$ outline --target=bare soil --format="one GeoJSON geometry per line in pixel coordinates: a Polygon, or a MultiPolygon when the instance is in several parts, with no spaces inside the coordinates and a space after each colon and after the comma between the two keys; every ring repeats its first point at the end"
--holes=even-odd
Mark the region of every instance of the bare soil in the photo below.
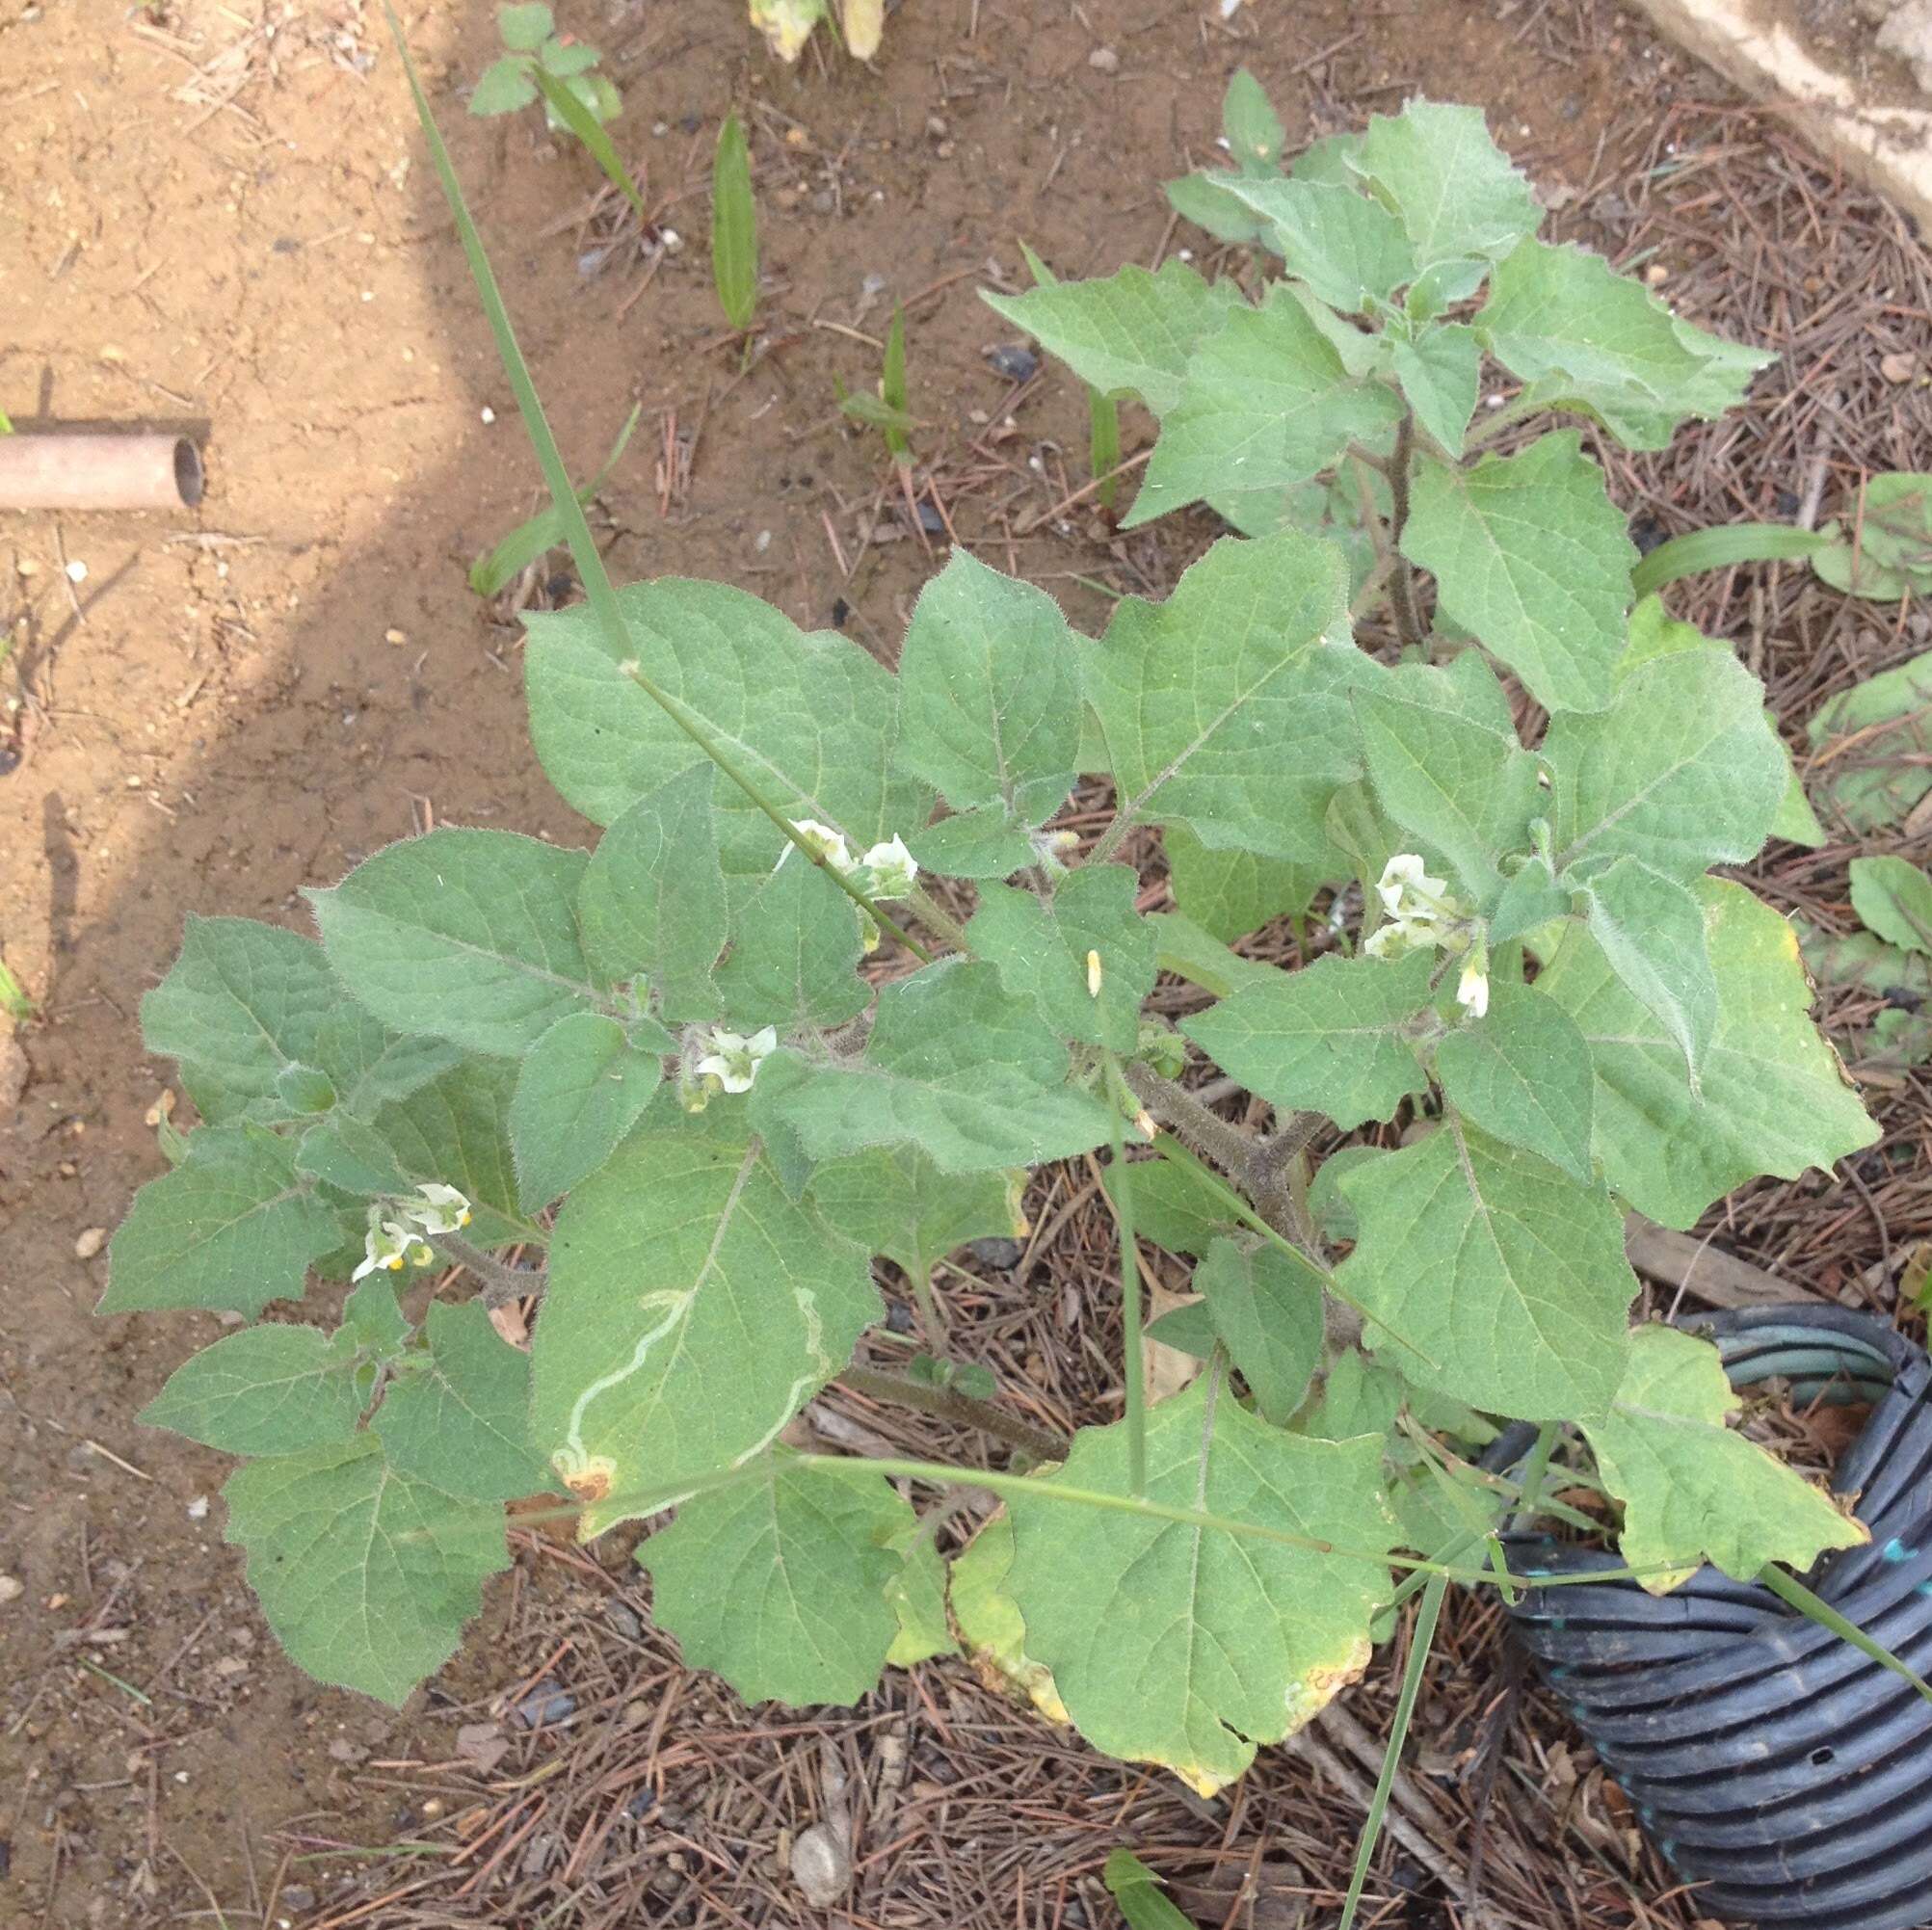
{"type": "MultiPolygon", "coordinates": [[[[435,187],[379,10],[363,0],[0,0],[0,402],[19,427],[146,424],[204,434],[210,482],[199,511],[167,517],[0,516],[0,953],[40,1006],[11,1042],[0,1036],[0,1923],[804,1921],[777,1870],[787,1832],[814,1819],[821,1737],[865,1780],[857,1922],[1101,1921],[1092,1873],[1113,1841],[1191,1853],[1212,1902],[1204,1920],[1286,1924],[1332,1906],[1336,1843],[1353,1839],[1354,1802],[1285,1755],[1241,1794],[1207,1811],[1013,1717],[955,1669],[901,1679],[848,1722],[742,1711],[638,1621],[619,1551],[586,1556],[532,1534],[464,1656],[401,1713],[318,1688],[280,1658],[221,1538],[223,1459],[141,1429],[133,1418],[213,1319],[94,1319],[108,1229],[160,1168],[169,1069],[143,1056],[136,1009],[166,969],[186,910],[304,923],[300,889],[434,822],[498,824],[581,840],[587,830],[548,791],[527,743],[516,602],[572,594],[562,559],[485,609],[463,585],[477,552],[534,508],[537,475],[435,187]],[[483,1767],[456,1756],[457,1730],[550,1680],[573,1698],[545,1734],[483,1767]],[[661,1861],[614,1889],[592,1881],[651,1811],[661,1861]],[[1271,1915],[1234,1905],[1243,1867],[1273,1871],[1271,1915]],[[363,1888],[355,1847],[404,1844],[363,1888]],[[598,1752],[564,1777],[561,1739],[598,1752]]],[[[780,68],[750,34],[737,0],[562,0],[566,25],[605,49],[627,111],[616,131],[654,208],[648,232],[621,219],[584,157],[556,149],[533,119],[475,121],[458,93],[490,58],[493,9],[465,0],[410,7],[410,28],[567,456],[580,471],[599,460],[633,401],[644,406],[632,449],[598,500],[596,522],[620,578],[683,573],[739,583],[813,627],[841,622],[889,661],[938,543],[896,508],[878,442],[847,432],[832,379],[869,386],[895,301],[906,304],[913,404],[937,501],[961,540],[1061,595],[1094,631],[1127,591],[1159,595],[1212,534],[1204,518],[1121,540],[1073,494],[1085,481],[1085,406],[1055,372],[1016,383],[984,352],[1011,337],[975,295],[1016,283],[1024,237],[1064,276],[1153,260],[1201,237],[1173,222],[1160,180],[1208,157],[1223,86],[1246,64],[1298,137],[1408,95],[1477,101],[1565,219],[1613,250],[1632,246],[1632,170],[1660,163],[1682,62],[1595,0],[1251,1],[1230,23],[1208,0],[913,0],[890,21],[874,69],[812,58],[780,68]],[[728,105],[750,124],[763,227],[759,354],[742,377],[709,289],[710,140],[728,105]]],[[[1005,1281],[977,1315],[1041,1401],[1084,1418],[1103,1336],[1080,1326],[1062,1283],[1005,1281]]],[[[1536,1741],[1551,1816],[1593,1786],[1617,1899],[1665,1887],[1602,1817],[1601,1775],[1536,1741]]],[[[1469,1608],[1457,1641],[1481,1667],[1434,1724],[1447,1762],[1493,1718],[1494,1610],[1469,1608]]],[[[1807,694],[1907,647],[1901,633],[1806,632],[1807,694]]],[[[1379,1875],[1388,1921],[1442,1921],[1442,1890],[1399,1855],[1379,1875]]],[[[1708,308],[1740,273],[1692,226],[1673,259],[1708,308]]],[[[1662,523],[1697,506],[1679,478],[1628,475],[1662,523]]],[[[1537,1894],[1532,1865],[1499,1851],[1520,1921],[1537,1894]]]]}

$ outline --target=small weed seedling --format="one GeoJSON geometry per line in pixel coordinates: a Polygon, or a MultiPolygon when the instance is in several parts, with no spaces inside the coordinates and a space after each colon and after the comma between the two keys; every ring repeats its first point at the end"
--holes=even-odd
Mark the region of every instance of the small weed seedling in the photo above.
{"type": "Polygon", "coordinates": [[[834,384],[841,411],[851,419],[881,433],[893,461],[903,473],[910,470],[913,459],[909,433],[923,426],[910,411],[906,366],[906,342],[903,307],[896,304],[885,347],[877,393],[850,392],[834,377],[834,384]]]}
{"type": "Polygon", "coordinates": [[[715,286],[722,310],[732,330],[748,335],[755,317],[758,275],[756,218],[747,141],[736,114],[728,114],[721,126],[715,151],[712,202],[712,251],[715,286]]]}
{"type": "Polygon", "coordinates": [[[551,7],[537,0],[499,7],[498,23],[505,53],[483,73],[470,97],[469,112],[484,118],[515,113],[543,97],[547,123],[553,132],[577,132],[557,107],[556,93],[567,93],[599,126],[619,116],[622,104],[615,84],[596,70],[601,57],[596,48],[557,35],[551,7]],[[556,84],[555,90],[543,87],[545,79],[556,84]]]}
{"type": "MultiPolygon", "coordinates": [[[[491,550],[478,557],[467,574],[468,587],[486,600],[498,595],[532,563],[564,541],[564,519],[554,505],[548,505],[505,536],[491,550]]],[[[641,413],[642,404],[634,406],[622,426],[601,468],[575,492],[579,506],[587,506],[607,480],[623,454],[641,413]]]]}
{"type": "Polygon", "coordinates": [[[1522,374],[1530,408],[1584,409],[1640,447],[1734,400],[1760,357],[1683,326],[1595,257],[1537,241],[1538,207],[1473,111],[1418,103],[1302,158],[1291,176],[1216,182],[1291,250],[1295,276],[1253,301],[1177,263],[1002,303],[1103,392],[1138,391],[1163,419],[1133,519],[1204,496],[1255,534],[1217,542],[1159,602],[1127,596],[1098,640],[1075,634],[1050,596],[957,550],[917,599],[897,671],[734,588],[671,578],[610,584],[421,92],[429,142],[588,600],[528,619],[526,679],[535,753],[569,803],[603,831],[587,851],[490,829],[442,828],[378,852],[310,901],[319,935],[202,917],[142,1011],[148,1049],[173,1058],[202,1122],[119,1228],[103,1311],[214,1309],[248,1321],[181,1366],[144,1417],[244,1459],[225,1488],[228,1532],[281,1642],[312,1673],[397,1703],[450,1655],[507,1553],[504,1503],[548,1492],[587,1537],[676,1507],[641,1547],[658,1622],[750,1700],[849,1704],[896,1665],[966,1649],[1102,1750],[1217,1788],[1354,1680],[1414,1596],[1406,1716],[1447,1583],[1516,1589],[1494,1535],[1514,1508],[1535,1508],[1558,1431],[1573,1428],[1620,1512],[1621,1573],[1663,1592],[1705,1563],[1774,1584],[1866,1533],[1820,1489],[1726,1426],[1734,1402],[1713,1347],[1666,1325],[1631,1326],[1626,1213],[1682,1229],[1754,1175],[1828,1167],[1876,1133],[1819,1036],[1790,926],[1730,877],[1775,832],[1792,777],[1757,683],[1730,652],[1636,599],[1623,519],[1573,430],[1498,458],[1472,422],[1481,352],[1522,374]],[[1083,1315],[1121,1348],[1122,1418],[1058,1437],[959,1365],[894,1375],[854,1362],[884,1309],[875,1260],[913,1286],[967,1241],[1014,1233],[1033,1168],[1099,1157],[1122,1251],[1118,1305],[1083,1315]],[[794,1451],[780,1437],[833,1379],[986,1431],[1004,1467],[794,1451]],[[1148,1401],[1137,1242],[1193,1265],[1195,1379],[1148,1401]],[[1311,907],[1320,942],[1293,970],[1245,958],[1218,939],[1311,907]],[[1511,1418],[1541,1430],[1521,1480],[1477,1474],[1469,1454],[1511,1418]],[[940,1547],[937,1496],[963,1485],[1002,1503],[960,1552],[940,1547]],[[339,1321],[261,1320],[313,1272],[352,1285],[339,1321]],[[1083,773],[1110,780],[1116,809],[1090,843],[1054,823],[1083,773]],[[1193,1067],[1216,1067],[1272,1124],[1250,1133],[1201,1101],[1193,1067]],[[1396,663],[1359,646],[1351,615],[1389,595],[1409,648],[1396,663]],[[488,1308],[539,1302],[527,1354],[497,1337],[488,1308]],[[466,1303],[397,1292],[450,1266],[480,1283],[466,1303]],[[1157,840],[1181,910],[1144,912],[1157,840]],[[1508,678],[1536,695],[1548,723],[1523,741],[1508,678]]]}

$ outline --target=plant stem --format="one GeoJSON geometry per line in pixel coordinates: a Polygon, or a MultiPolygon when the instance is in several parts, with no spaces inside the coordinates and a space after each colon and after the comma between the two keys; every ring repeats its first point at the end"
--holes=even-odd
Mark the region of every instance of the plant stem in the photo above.
{"type": "Polygon", "coordinates": [[[1400,639],[1405,648],[1420,649],[1425,640],[1416,606],[1412,569],[1400,547],[1409,515],[1411,468],[1414,453],[1414,412],[1406,410],[1399,425],[1389,478],[1392,508],[1389,544],[1394,559],[1391,585],[1391,599],[1400,639]]]}
{"type": "Polygon", "coordinates": [[[906,902],[924,925],[944,942],[963,952],[969,951],[965,926],[943,910],[923,886],[915,884],[906,902]]]}
{"type": "MultiPolygon", "coordinates": [[[[1124,1135],[1119,1107],[1110,1108],[1112,1126],[1110,1153],[1114,1185],[1108,1194],[1118,1226],[1124,1319],[1124,1387],[1130,1491],[1137,1498],[1146,1493],[1145,1367],[1142,1324],[1143,1309],[1137,1243],[1134,1230],[1131,1168],[1124,1158],[1124,1135]]],[[[1125,1084],[1116,1054],[1103,1047],[1110,1084],[1125,1084]]]]}
{"type": "Polygon", "coordinates": [[[430,1236],[429,1244],[446,1259],[468,1270],[483,1285],[480,1297],[487,1308],[497,1309],[515,1300],[543,1296],[547,1285],[547,1267],[526,1268],[500,1261],[467,1240],[454,1233],[442,1233],[430,1236]]]}
{"type": "Polygon", "coordinates": [[[1044,1464],[1065,1460],[1068,1444],[1064,1439],[1018,1418],[997,1406],[950,1388],[934,1386],[882,1370],[853,1364],[836,1378],[853,1391],[978,1429],[1044,1464]]]}
{"type": "Polygon", "coordinates": [[[1213,1161],[1247,1187],[1259,1144],[1243,1130],[1221,1119],[1184,1088],[1137,1061],[1121,1067],[1123,1079],[1134,1096],[1189,1148],[1213,1161]]]}

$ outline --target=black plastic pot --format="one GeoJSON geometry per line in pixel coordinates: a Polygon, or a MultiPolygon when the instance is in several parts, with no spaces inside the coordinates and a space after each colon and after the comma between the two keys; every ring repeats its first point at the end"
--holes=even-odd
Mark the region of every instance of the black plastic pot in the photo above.
{"type": "MultiPolygon", "coordinates": [[[[1631,1801],[1654,1842],[1696,1892],[1699,1911],[1734,1921],[1802,1930],[1932,1930],[1932,1707],[1905,1681],[1764,1590],[1706,1568],[1666,1597],[1652,1597],[1628,1580],[1529,1591],[1511,1612],[1516,1633],[1631,1801]]],[[[1922,1674],[1932,1673],[1932,1362],[1882,1321],[1834,1309],[1805,1306],[1687,1317],[1678,1323],[1715,1341],[1734,1387],[1784,1378],[1798,1398],[1872,1402],[1871,1418],[1832,1477],[1870,1533],[1870,1545],[1825,1557],[1808,1582],[1813,1591],[1922,1674]]],[[[1616,1554],[1571,1546],[1542,1532],[1503,1538],[1518,1573],[1573,1575],[1622,1566],[1616,1554]]],[[[1532,1431],[1513,1428],[1489,1452],[1491,1467],[1510,1467],[1525,1454],[1532,1431]]]]}

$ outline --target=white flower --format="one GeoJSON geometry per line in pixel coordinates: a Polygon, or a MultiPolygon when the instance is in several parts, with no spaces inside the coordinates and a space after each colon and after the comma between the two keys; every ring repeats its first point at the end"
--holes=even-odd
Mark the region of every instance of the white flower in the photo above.
{"type": "Polygon", "coordinates": [[[372,1209],[365,1240],[365,1258],[352,1273],[352,1283],[380,1269],[400,1272],[407,1263],[426,1264],[434,1256],[410,1226],[396,1220],[384,1220],[372,1209]]]}
{"type": "MultiPolygon", "coordinates": [[[[855,866],[845,836],[834,828],[814,820],[807,819],[793,822],[792,828],[815,857],[841,876],[848,876],[855,866]]],[[[777,863],[782,866],[795,847],[787,840],[777,863]]]]}
{"type": "Polygon", "coordinates": [[[1486,1016],[1489,1004],[1489,985],[1487,944],[1480,937],[1467,948],[1467,954],[1459,978],[1456,995],[1457,1002],[1476,1019],[1486,1016]]]}
{"type": "Polygon", "coordinates": [[[406,1218],[415,1223],[424,1232],[432,1235],[453,1232],[468,1225],[472,1217],[470,1203],[458,1189],[439,1182],[427,1182],[418,1187],[418,1201],[405,1203],[400,1209],[406,1218]]]}
{"type": "Polygon", "coordinates": [[[751,1089],[761,1062],[775,1050],[777,1043],[775,1027],[767,1026],[748,1037],[718,1027],[711,1028],[706,1042],[710,1049],[697,1060],[696,1071],[701,1075],[716,1078],[724,1093],[739,1095],[751,1089]]]}
{"type": "Polygon", "coordinates": [[[1469,909],[1449,893],[1445,882],[1427,873],[1423,859],[1416,854],[1396,854],[1388,860],[1376,889],[1389,921],[1366,940],[1363,948],[1375,957],[1389,958],[1420,945],[1442,945],[1455,953],[1463,949],[1469,909]]]}
{"type": "Polygon", "coordinates": [[[920,868],[897,833],[890,838],[875,844],[863,856],[860,862],[871,872],[870,895],[877,899],[903,899],[912,893],[920,868]]]}
{"type": "Polygon", "coordinates": [[[1402,922],[1390,921],[1380,925],[1363,942],[1363,950],[1369,956],[1384,960],[1398,957],[1414,948],[1418,939],[1411,926],[1402,922]]]}
{"type": "Polygon", "coordinates": [[[1415,854],[1398,854],[1389,858],[1376,888],[1386,912],[1391,917],[1402,915],[1404,897],[1418,891],[1432,901],[1439,900],[1446,889],[1445,883],[1428,876],[1423,859],[1415,854]]]}

